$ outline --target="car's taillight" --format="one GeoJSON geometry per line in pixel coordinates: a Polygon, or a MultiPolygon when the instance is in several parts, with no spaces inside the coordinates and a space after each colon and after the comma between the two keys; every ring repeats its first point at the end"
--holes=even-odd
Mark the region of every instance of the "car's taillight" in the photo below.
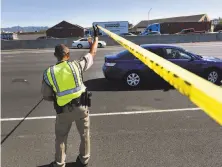
{"type": "Polygon", "coordinates": [[[106,61],[105,66],[115,66],[116,63],[113,63],[107,62],[106,61]]]}
{"type": "Polygon", "coordinates": [[[115,59],[111,59],[107,57],[105,57],[105,63],[108,63],[108,66],[112,66],[112,64],[113,62],[115,66],[116,63],[115,59]],[[109,65],[109,63],[110,63],[110,64],[109,65]]]}

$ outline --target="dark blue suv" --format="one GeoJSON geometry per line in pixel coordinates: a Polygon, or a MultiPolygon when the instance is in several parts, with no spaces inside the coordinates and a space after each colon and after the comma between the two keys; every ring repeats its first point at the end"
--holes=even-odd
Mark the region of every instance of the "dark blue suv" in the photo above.
{"type": "MultiPolygon", "coordinates": [[[[141,45],[141,47],[150,51],[180,66],[185,69],[202,77],[215,84],[220,84],[222,77],[222,59],[211,57],[203,56],[191,53],[180,47],[171,45],[163,44],[147,44],[145,45],[141,45]]],[[[148,80],[152,81],[156,79],[160,79],[160,77],[142,62],[133,55],[127,50],[124,50],[115,55],[105,55],[105,62],[103,66],[103,72],[106,79],[111,80],[120,80],[127,84],[128,86],[132,87],[136,87],[140,85],[143,80],[148,80]]]]}

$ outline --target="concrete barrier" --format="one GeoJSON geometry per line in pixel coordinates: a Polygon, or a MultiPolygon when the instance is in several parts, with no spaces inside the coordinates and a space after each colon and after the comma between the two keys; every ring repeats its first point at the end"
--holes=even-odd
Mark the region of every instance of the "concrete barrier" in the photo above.
{"type": "Polygon", "coordinates": [[[72,43],[73,40],[77,40],[74,38],[69,38],[65,39],[58,39],[36,40],[24,40],[6,41],[1,41],[1,46],[2,50],[20,49],[39,49],[50,48],[54,48],[55,46],[55,45],[63,43],[70,47],[72,43]]]}
{"type": "Polygon", "coordinates": [[[217,33],[216,35],[216,39],[219,41],[222,41],[222,33],[217,33]]]}
{"type": "MultiPolygon", "coordinates": [[[[127,36],[125,37],[126,39],[135,43],[139,45],[141,44],[162,43],[179,43],[200,42],[222,41],[222,33],[214,33],[210,34],[199,34],[179,35],[163,35],[143,36],[127,36]]],[[[58,44],[62,43],[67,45],[67,46],[71,47],[72,41],[77,39],[75,38],[69,38],[65,39],[58,39],[38,40],[28,40],[8,41],[1,41],[1,46],[2,50],[21,49],[38,49],[49,48],[53,48],[58,44]]],[[[118,43],[117,43],[109,37],[107,36],[103,36],[99,39],[106,41],[107,45],[107,46],[111,46],[118,45],[118,43]]]]}

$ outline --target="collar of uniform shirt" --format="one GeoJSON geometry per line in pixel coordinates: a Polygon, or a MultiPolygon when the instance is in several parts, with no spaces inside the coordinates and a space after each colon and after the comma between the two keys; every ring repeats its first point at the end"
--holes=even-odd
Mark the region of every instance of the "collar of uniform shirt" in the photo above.
{"type": "Polygon", "coordinates": [[[62,61],[57,61],[56,65],[57,64],[59,64],[66,61],[70,62],[70,60],[60,60],[62,61]]]}

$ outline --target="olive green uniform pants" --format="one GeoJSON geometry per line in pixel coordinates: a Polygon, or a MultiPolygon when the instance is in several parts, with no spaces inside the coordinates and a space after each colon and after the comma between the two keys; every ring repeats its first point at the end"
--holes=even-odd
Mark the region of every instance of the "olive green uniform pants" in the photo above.
{"type": "Polygon", "coordinates": [[[55,156],[55,160],[56,164],[53,166],[58,167],[65,167],[66,154],[67,148],[67,138],[73,122],[75,122],[78,131],[80,136],[81,142],[80,141],[79,152],[79,157],[81,161],[83,164],[87,164],[89,160],[90,156],[90,134],[89,130],[90,126],[90,122],[88,108],[82,107],[84,106],[76,107],[75,105],[72,105],[64,107],[63,112],[64,113],[58,114],[57,113],[55,124],[55,133],[56,137],[55,144],[55,152],[56,150],[55,156]]]}

